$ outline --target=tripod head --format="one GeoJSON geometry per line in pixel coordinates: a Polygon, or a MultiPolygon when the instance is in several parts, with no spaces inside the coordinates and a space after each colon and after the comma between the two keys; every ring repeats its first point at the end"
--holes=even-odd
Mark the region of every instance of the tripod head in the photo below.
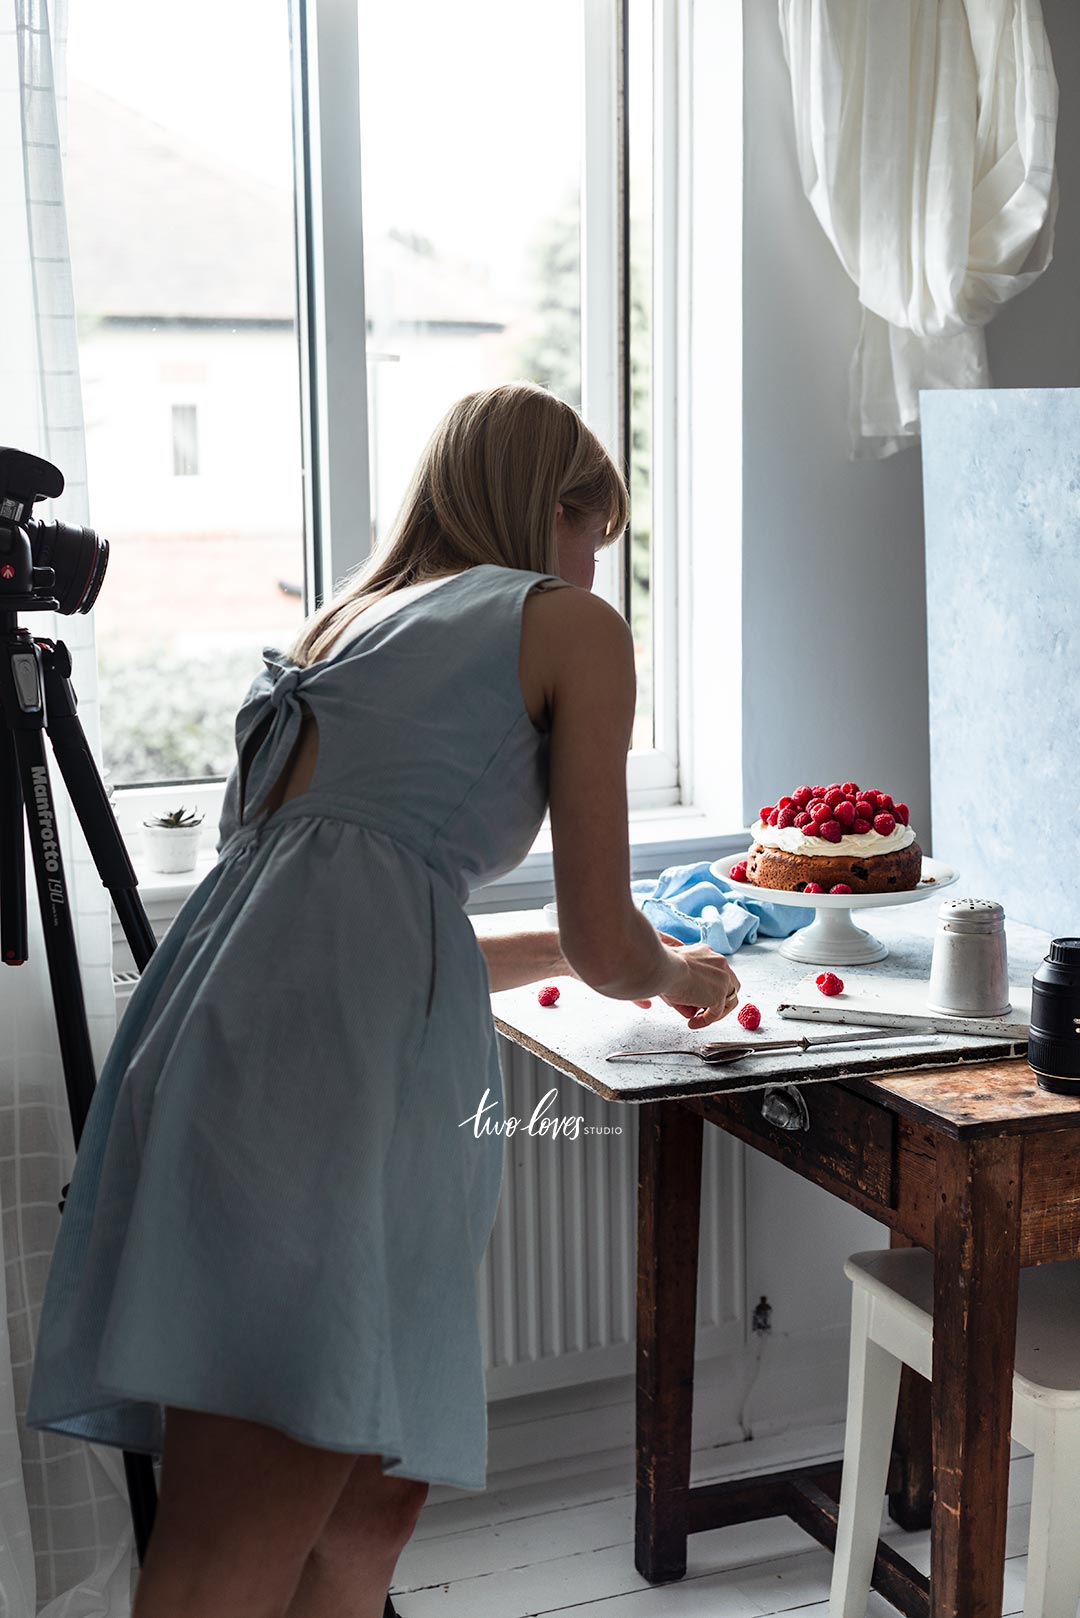
{"type": "Polygon", "coordinates": [[[34,503],[61,495],[65,479],[57,467],[39,457],[8,447],[0,447],[0,614],[22,610],[54,611],[67,615],[91,610],[103,580],[108,558],[109,545],[90,528],[35,519],[31,514],[34,503]]]}

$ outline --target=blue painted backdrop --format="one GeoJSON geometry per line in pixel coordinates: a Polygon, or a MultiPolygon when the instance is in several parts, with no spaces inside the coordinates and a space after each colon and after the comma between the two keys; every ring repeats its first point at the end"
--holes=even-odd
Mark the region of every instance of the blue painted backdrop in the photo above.
{"type": "Polygon", "coordinates": [[[1008,915],[1058,934],[1080,935],[1080,389],[926,391],[921,397],[926,538],[933,852],[961,868],[960,894],[997,899],[1008,915]]]}

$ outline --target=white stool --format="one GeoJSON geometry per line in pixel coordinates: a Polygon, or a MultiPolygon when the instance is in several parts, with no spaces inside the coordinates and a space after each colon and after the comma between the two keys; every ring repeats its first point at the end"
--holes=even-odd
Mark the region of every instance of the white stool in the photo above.
{"type": "MultiPolygon", "coordinates": [[[[933,1312],[933,1256],[919,1248],[855,1253],[844,1266],[853,1286],[850,1369],[841,1498],[828,1618],[865,1618],[892,1446],[901,1369],[903,1364],[931,1379],[933,1312]]],[[[1021,1271],[1011,1435],[1035,1455],[1024,1618],[1076,1618],[1080,1595],[1080,1259],[1021,1271]]]]}

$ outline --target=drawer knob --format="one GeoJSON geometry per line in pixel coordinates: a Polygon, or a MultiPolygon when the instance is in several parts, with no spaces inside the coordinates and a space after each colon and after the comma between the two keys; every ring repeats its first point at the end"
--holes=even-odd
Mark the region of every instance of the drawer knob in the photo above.
{"type": "Polygon", "coordinates": [[[809,1110],[800,1090],[793,1086],[772,1086],[766,1088],[762,1102],[762,1115],[770,1123],[781,1129],[794,1132],[808,1130],[810,1126],[809,1110]]]}

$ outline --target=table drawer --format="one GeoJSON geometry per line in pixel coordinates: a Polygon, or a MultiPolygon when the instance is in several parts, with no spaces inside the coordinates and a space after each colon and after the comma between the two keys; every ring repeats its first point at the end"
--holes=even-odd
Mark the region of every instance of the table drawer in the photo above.
{"type": "Polygon", "coordinates": [[[797,1088],[807,1115],[805,1128],[786,1129],[763,1114],[766,1089],[729,1096],[717,1095],[688,1098],[685,1104],[701,1112],[702,1116],[817,1183],[842,1185],[867,1202],[883,1208],[895,1207],[896,1153],[896,1116],[889,1110],[834,1083],[819,1083],[797,1088]]]}

